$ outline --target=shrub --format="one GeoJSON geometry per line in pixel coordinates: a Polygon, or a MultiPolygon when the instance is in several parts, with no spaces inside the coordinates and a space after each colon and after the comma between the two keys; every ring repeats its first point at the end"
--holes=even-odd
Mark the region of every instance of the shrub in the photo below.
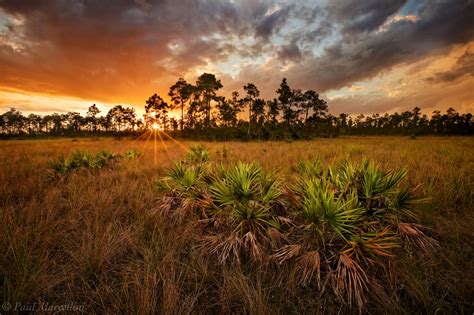
{"type": "Polygon", "coordinates": [[[209,154],[208,150],[204,145],[200,144],[189,147],[191,148],[187,155],[187,159],[190,163],[194,164],[199,163],[204,163],[209,161],[209,154]]]}
{"type": "Polygon", "coordinates": [[[135,159],[140,157],[141,153],[141,152],[131,149],[133,150],[128,150],[124,152],[123,157],[126,159],[130,160],[135,159]]]}
{"type": "Polygon", "coordinates": [[[119,157],[117,154],[104,150],[94,155],[92,153],[78,150],[73,153],[70,159],[65,159],[63,156],[56,160],[50,160],[49,164],[54,173],[60,176],[65,176],[70,172],[75,171],[81,169],[91,170],[100,169],[111,163],[111,162],[119,157]]]}
{"type": "MultiPolygon", "coordinates": [[[[274,174],[266,172],[255,164],[238,163],[227,167],[216,167],[208,163],[196,165],[177,162],[162,181],[162,187],[166,193],[160,206],[163,214],[171,216],[179,212],[181,219],[200,222],[204,224],[201,246],[222,265],[233,264],[240,266],[257,263],[268,266],[273,264],[277,267],[274,271],[277,286],[283,283],[301,287],[316,287],[323,293],[328,285],[334,294],[341,302],[356,306],[362,311],[369,297],[369,293],[381,291],[380,281],[391,281],[389,261],[397,256],[397,249],[402,248],[412,253],[428,253],[437,245],[436,241],[424,234],[423,227],[413,222],[416,218],[412,206],[423,200],[415,198],[417,187],[409,188],[403,185],[407,172],[403,170],[384,171],[375,164],[366,160],[358,166],[345,161],[335,168],[324,168],[320,161],[304,161],[297,165],[298,176],[290,183],[283,185],[283,180],[274,174]]],[[[190,152],[187,159],[201,163],[203,159],[189,159],[201,149],[190,152]]],[[[374,298],[382,299],[383,294],[374,294],[374,298]]]]}

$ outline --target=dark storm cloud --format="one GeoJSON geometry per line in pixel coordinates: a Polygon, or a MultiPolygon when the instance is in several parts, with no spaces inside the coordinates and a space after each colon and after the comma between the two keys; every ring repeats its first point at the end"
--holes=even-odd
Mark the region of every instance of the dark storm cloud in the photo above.
{"type": "Polygon", "coordinates": [[[268,40],[271,35],[276,32],[284,25],[287,20],[289,12],[291,8],[290,6],[285,7],[285,8],[277,10],[270,14],[266,15],[259,21],[255,28],[255,32],[256,36],[268,40]]]}
{"type": "Polygon", "coordinates": [[[474,33],[472,26],[474,7],[474,1],[454,1],[434,2],[428,1],[420,7],[418,20],[414,22],[406,19],[395,20],[386,25],[385,29],[374,31],[369,34],[365,33],[355,34],[344,34],[338,42],[326,48],[322,56],[308,59],[297,68],[294,73],[289,74],[298,83],[312,82],[321,90],[342,87],[353,82],[371,77],[398,64],[411,62],[430,55],[448,51],[453,45],[467,43],[473,39],[474,33]]]}
{"type": "MultiPolygon", "coordinates": [[[[474,1],[425,1],[417,5],[416,21],[395,17],[403,8],[405,0],[329,1],[325,3],[312,1],[248,0],[235,1],[211,0],[134,0],[21,0],[0,0],[0,15],[6,15],[10,21],[0,29],[0,82],[0,86],[24,91],[68,95],[88,99],[123,101],[143,100],[147,95],[158,88],[163,90],[179,77],[220,62],[235,61],[241,71],[233,78],[222,69],[227,85],[240,86],[249,81],[254,82],[264,92],[273,93],[282,77],[287,77],[295,87],[316,89],[320,92],[349,85],[354,82],[370,78],[401,64],[406,64],[448,51],[456,44],[464,44],[473,40],[474,1]],[[255,59],[266,60],[266,65],[251,62],[255,59]]],[[[472,55],[449,72],[433,74],[430,80],[434,82],[452,81],[462,77],[463,73],[472,74],[472,55]]]]}
{"type": "Polygon", "coordinates": [[[337,21],[343,25],[342,29],[344,33],[352,34],[361,32],[374,30],[383,25],[387,18],[396,13],[406,2],[406,0],[386,0],[382,1],[378,0],[370,0],[360,1],[355,0],[351,1],[332,1],[329,7],[329,11],[332,17],[337,21]]]}
{"type": "Polygon", "coordinates": [[[301,59],[302,57],[302,53],[296,41],[294,41],[286,45],[281,46],[280,48],[277,52],[277,57],[284,62],[291,61],[297,61],[301,59]]]}

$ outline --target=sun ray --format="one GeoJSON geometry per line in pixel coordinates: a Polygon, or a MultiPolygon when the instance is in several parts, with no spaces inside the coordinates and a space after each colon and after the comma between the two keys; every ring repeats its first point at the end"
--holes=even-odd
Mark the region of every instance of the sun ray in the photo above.
{"type": "Polygon", "coordinates": [[[139,136],[132,141],[127,147],[127,149],[131,149],[134,144],[143,137],[147,135],[149,132],[148,130],[144,132],[139,136]]]}
{"type": "Polygon", "coordinates": [[[156,135],[157,131],[156,130],[153,132],[154,138],[154,164],[156,167],[157,163],[157,150],[156,135]]]}
{"type": "Polygon", "coordinates": [[[189,149],[182,144],[171,136],[169,135],[164,131],[161,132],[170,139],[177,144],[178,144],[178,146],[186,152],[189,150],[189,149]]]}
{"type": "Polygon", "coordinates": [[[148,137],[145,141],[145,142],[142,147],[141,151],[144,151],[151,137],[152,133],[149,131],[147,132],[148,136],[148,137]]]}

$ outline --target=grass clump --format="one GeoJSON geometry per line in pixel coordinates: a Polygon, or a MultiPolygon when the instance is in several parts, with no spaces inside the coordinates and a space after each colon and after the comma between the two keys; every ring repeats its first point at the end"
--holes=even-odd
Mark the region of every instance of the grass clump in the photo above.
{"type": "Polygon", "coordinates": [[[82,151],[78,150],[73,153],[70,159],[65,159],[63,156],[55,160],[50,160],[49,163],[51,169],[55,174],[60,176],[64,176],[71,172],[81,170],[97,170],[105,167],[109,165],[121,156],[117,154],[106,150],[103,150],[96,154],[95,155],[90,152],[86,151],[82,151]]]}
{"type": "Polygon", "coordinates": [[[127,160],[131,160],[139,158],[141,154],[138,150],[126,150],[122,155],[107,150],[103,150],[94,155],[91,152],[78,150],[73,153],[70,159],[66,159],[62,156],[57,159],[49,160],[49,165],[53,173],[62,177],[73,171],[84,170],[98,170],[110,165],[115,161],[121,158],[127,160]]]}

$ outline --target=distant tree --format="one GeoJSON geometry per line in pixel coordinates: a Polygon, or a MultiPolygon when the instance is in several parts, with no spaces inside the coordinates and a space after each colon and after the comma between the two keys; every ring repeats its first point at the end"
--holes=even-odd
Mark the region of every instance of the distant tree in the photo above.
{"type": "Polygon", "coordinates": [[[256,86],[252,83],[247,83],[243,88],[246,93],[246,94],[243,100],[245,104],[248,108],[248,112],[249,122],[252,123],[252,113],[254,105],[255,100],[259,97],[260,93],[260,92],[256,86]]]}
{"type": "Polygon", "coordinates": [[[232,93],[233,96],[231,100],[226,100],[225,97],[218,97],[218,103],[216,107],[218,111],[218,118],[222,125],[226,127],[235,126],[237,123],[237,116],[241,109],[241,103],[238,97],[237,91],[232,93]]]}
{"type": "Polygon", "coordinates": [[[36,114],[32,113],[30,114],[29,114],[26,120],[28,125],[28,133],[33,134],[35,134],[41,132],[41,126],[42,120],[41,116],[40,116],[36,114]]]}
{"type": "Polygon", "coordinates": [[[273,124],[274,124],[278,123],[278,119],[280,112],[279,104],[277,99],[273,99],[273,101],[268,100],[266,104],[267,108],[267,121],[273,124]]]}
{"type": "Polygon", "coordinates": [[[106,118],[108,122],[110,127],[111,127],[116,131],[117,131],[121,132],[125,122],[124,109],[121,105],[116,105],[107,112],[106,118]]]}
{"type": "Polygon", "coordinates": [[[220,80],[216,79],[215,74],[204,73],[198,77],[196,84],[197,91],[202,96],[201,103],[202,110],[205,114],[204,122],[205,126],[210,127],[211,117],[211,102],[216,96],[216,91],[223,87],[223,86],[220,80]]]}
{"type": "MultiPolygon", "coordinates": [[[[177,131],[178,129],[179,124],[176,118],[174,118],[174,117],[170,119],[170,125],[173,131],[177,131]]],[[[181,121],[182,123],[182,118],[181,121]]],[[[182,126],[181,127],[182,129],[182,126]]]]}
{"type": "Polygon", "coordinates": [[[280,102],[280,106],[283,112],[283,118],[287,125],[289,125],[296,116],[295,112],[294,112],[292,107],[293,105],[294,93],[293,91],[288,84],[286,78],[284,78],[281,83],[279,88],[276,92],[278,95],[278,101],[280,102]]]}
{"type": "Polygon", "coordinates": [[[171,98],[175,105],[179,105],[181,109],[181,118],[180,125],[182,131],[184,128],[184,108],[187,101],[192,99],[192,96],[197,88],[186,82],[183,78],[179,78],[179,79],[175,84],[171,86],[168,94],[171,98]]]}
{"type": "Polygon", "coordinates": [[[155,124],[159,124],[163,119],[163,117],[167,115],[168,111],[171,107],[158,95],[155,93],[146,101],[145,112],[145,121],[147,128],[155,124]]]}
{"type": "Polygon", "coordinates": [[[12,107],[9,111],[5,112],[2,116],[3,124],[9,134],[16,134],[21,133],[25,123],[25,119],[21,112],[12,107]]]}
{"type": "Polygon", "coordinates": [[[90,131],[94,130],[95,132],[97,129],[97,120],[96,116],[100,113],[100,111],[97,107],[95,103],[88,108],[88,110],[86,114],[86,120],[89,125],[90,129],[90,131]]]}
{"type": "MultiPolygon", "coordinates": [[[[32,113],[26,117],[14,108],[0,115],[0,135],[7,138],[11,135],[49,133],[55,135],[67,135],[84,131],[117,132],[142,130],[151,126],[156,127],[161,125],[163,129],[171,128],[175,131],[187,129],[195,130],[193,137],[209,137],[220,139],[230,137],[253,139],[307,139],[316,136],[336,136],[340,134],[402,134],[419,135],[428,134],[451,135],[472,135],[474,131],[472,113],[460,114],[452,106],[443,114],[439,111],[434,111],[431,118],[421,112],[419,107],[400,113],[359,115],[355,117],[342,113],[337,116],[329,115],[327,103],[313,90],[291,89],[285,77],[277,90],[278,97],[267,101],[260,98],[260,90],[251,82],[244,86],[245,95],[241,99],[236,91],[229,100],[217,94],[222,84],[213,74],[205,73],[196,80],[196,86],[191,85],[181,78],[170,87],[169,94],[173,104],[168,104],[156,93],[146,100],[144,120],[138,119],[134,108],[117,105],[110,109],[106,116],[97,117],[100,111],[95,104],[91,105],[84,118],[77,112],[72,112],[60,114],[54,113],[42,116],[32,113]],[[168,113],[175,105],[181,109],[181,119],[167,117],[168,113]],[[246,105],[248,108],[248,120],[239,118],[246,105]],[[243,132],[247,127],[247,135],[243,132]],[[201,128],[210,128],[205,131],[201,128]]],[[[186,132],[181,135],[188,136],[192,132],[186,132]]]]}
{"type": "Polygon", "coordinates": [[[265,107],[266,103],[264,99],[258,98],[254,100],[252,108],[252,113],[251,120],[255,123],[261,125],[264,123],[265,119],[265,107]]]}
{"type": "Polygon", "coordinates": [[[68,128],[70,131],[77,132],[79,129],[83,121],[83,119],[79,112],[68,112],[64,117],[65,120],[68,126],[68,128]]]}
{"type": "Polygon", "coordinates": [[[127,108],[123,108],[123,122],[124,120],[125,129],[131,130],[135,130],[134,129],[137,123],[136,114],[136,112],[134,108],[126,107],[127,108]]]}
{"type": "Polygon", "coordinates": [[[303,95],[302,108],[304,112],[305,116],[305,122],[307,122],[309,117],[309,113],[312,112],[313,121],[315,120],[324,118],[328,111],[328,107],[326,102],[319,98],[319,94],[313,90],[306,90],[303,95]]]}

